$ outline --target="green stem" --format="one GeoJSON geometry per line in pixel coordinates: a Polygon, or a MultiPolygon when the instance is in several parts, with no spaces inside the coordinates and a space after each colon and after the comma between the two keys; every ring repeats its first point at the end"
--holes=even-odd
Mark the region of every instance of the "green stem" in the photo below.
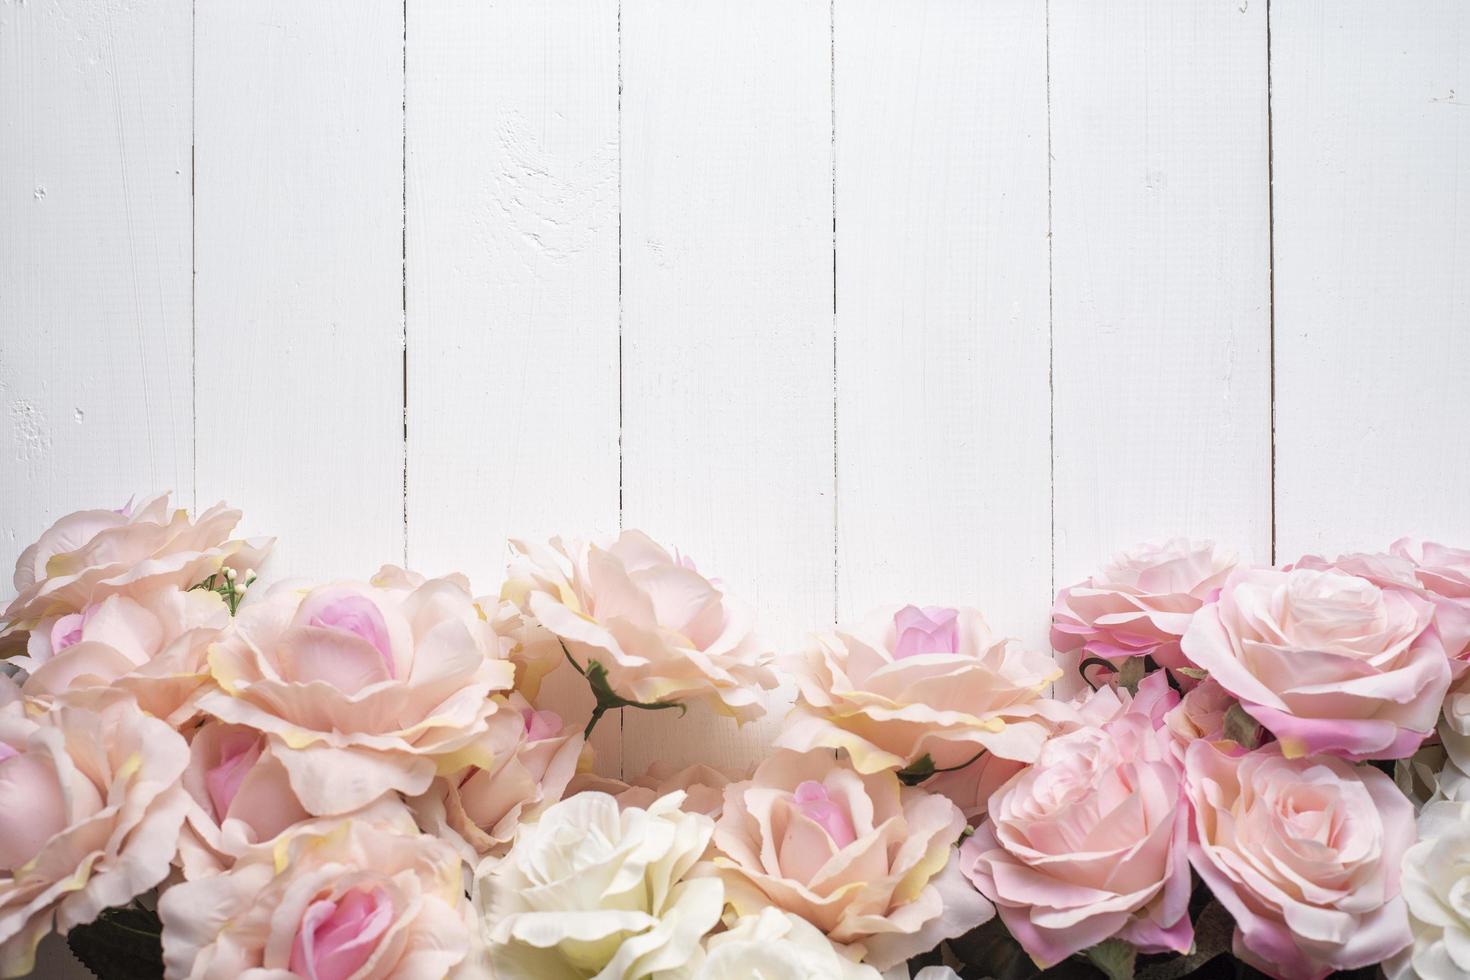
{"type": "Polygon", "coordinates": [[[558,638],[567,661],[587,680],[595,699],[594,710],[584,731],[584,738],[589,738],[598,723],[607,711],[629,707],[644,710],[659,710],[678,708],[681,718],[687,711],[687,705],[677,701],[639,702],[624,698],[612,690],[606,669],[598,660],[591,660],[585,669],[573,657],[563,641],[558,638]]]}

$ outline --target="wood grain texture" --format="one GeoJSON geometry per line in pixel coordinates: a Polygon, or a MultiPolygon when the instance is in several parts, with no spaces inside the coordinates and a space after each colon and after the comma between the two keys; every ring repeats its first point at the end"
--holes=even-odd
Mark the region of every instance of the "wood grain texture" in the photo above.
{"type": "Polygon", "coordinates": [[[7,584],[18,553],[55,519],[78,508],[121,506],[130,496],[172,489],[182,507],[193,503],[192,398],[190,368],[190,13],[187,5],[99,3],[0,4],[0,423],[0,576],[7,584]]]}
{"type": "Polygon", "coordinates": [[[1168,0],[1054,1],[1050,6],[1054,368],[1055,584],[1061,587],[1084,577],[1111,554],[1141,541],[1180,534],[1216,539],[1251,560],[1270,559],[1269,202],[1265,3],[1175,3],[1168,0]]]}
{"type": "Polygon", "coordinates": [[[397,0],[336,0],[307,4],[277,0],[246,5],[200,4],[196,24],[196,189],[197,447],[200,502],[225,498],[245,509],[249,530],[279,535],[278,549],[267,567],[271,576],[364,577],[386,562],[403,561],[402,280],[403,7],[397,0]]]}
{"type": "Polygon", "coordinates": [[[846,622],[886,603],[961,604],[982,608],[994,628],[1044,648],[1049,581],[1050,498],[1045,10],[1030,1],[977,4],[952,0],[838,0],[835,16],[839,615],[846,622]]]}
{"type": "MultiPolygon", "coordinates": [[[[830,8],[827,0],[756,0],[738,5],[704,0],[624,0],[622,11],[623,522],[679,548],[758,609],[767,639],[783,648],[833,616],[833,470],[831,113],[830,8]]],[[[734,724],[694,711],[683,723],[659,713],[628,713],[624,721],[624,771],[635,775],[652,761],[728,763],[753,761],[782,715],[784,695],[772,699],[772,716],[737,733],[734,724]]]]}
{"type": "MultiPolygon", "coordinates": [[[[408,557],[412,565],[432,574],[451,569],[467,572],[479,591],[497,591],[507,564],[506,539],[615,533],[618,521],[618,47],[616,0],[536,0],[508,5],[459,0],[453,3],[415,2],[408,7],[407,117],[408,557]]],[[[584,682],[568,669],[548,685],[547,705],[575,718],[592,710],[584,682]]],[[[617,774],[620,729],[614,718],[597,729],[598,769],[617,774]]]]}
{"type": "Polygon", "coordinates": [[[1470,544],[1470,459],[1462,432],[1470,407],[1466,373],[1470,358],[1470,7],[1456,2],[1415,2],[1385,6],[1356,1],[1339,3],[1291,2],[1272,6],[1272,50],[1275,198],[1276,443],[1277,558],[1286,562],[1304,553],[1379,549],[1408,533],[1460,545],[1470,544]]]}

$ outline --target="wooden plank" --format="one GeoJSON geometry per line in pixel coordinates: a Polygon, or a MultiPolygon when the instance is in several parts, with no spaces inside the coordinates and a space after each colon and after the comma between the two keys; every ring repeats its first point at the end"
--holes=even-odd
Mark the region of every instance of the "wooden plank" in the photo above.
{"type": "Polygon", "coordinates": [[[198,485],[201,502],[225,497],[245,509],[249,529],[279,535],[271,576],[367,576],[382,563],[403,560],[402,279],[403,7],[397,0],[329,0],[308,4],[273,0],[245,5],[200,4],[196,24],[196,260],[198,485]]]}
{"type": "Polygon", "coordinates": [[[1140,541],[1181,535],[1218,540],[1250,560],[1270,559],[1269,229],[1265,4],[1236,1],[1182,4],[1165,0],[1057,0],[1050,9],[1054,368],[1055,582],[1059,587],[1082,579],[1113,553],[1140,541]]]}
{"type": "Polygon", "coordinates": [[[1049,578],[1050,497],[1045,10],[1025,0],[980,4],[951,0],[840,0],[835,9],[837,359],[839,616],[848,622],[880,604],[966,604],[983,609],[994,628],[1046,649],[1049,578]]]}
{"type": "MultiPolygon", "coordinates": [[[[830,4],[825,0],[755,0],[737,5],[707,0],[625,0],[622,10],[623,500],[624,523],[678,547],[758,609],[768,640],[783,647],[832,619],[834,578],[830,4]]],[[[762,754],[784,710],[777,696],[771,716],[737,733],[733,723],[694,712],[682,722],[657,713],[627,714],[624,769],[634,775],[651,762],[749,763],[762,754]]]]}
{"type": "MultiPolygon", "coordinates": [[[[414,2],[408,6],[407,115],[407,295],[408,387],[407,525],[409,561],[427,572],[462,569],[482,592],[495,592],[504,576],[507,538],[615,533],[618,520],[618,45],[616,0],[554,0],[492,5],[475,0],[414,2]]],[[[597,728],[598,769],[618,773],[619,728],[615,720],[597,728]]],[[[548,691],[548,706],[572,713],[585,684],[568,669],[562,690],[548,691]]]]}
{"type": "Polygon", "coordinates": [[[4,423],[0,472],[0,564],[6,591],[17,554],[58,517],[75,509],[120,506],[131,496],[172,489],[181,507],[193,504],[190,258],[190,13],[187,5],[97,3],[54,5],[0,4],[0,409],[4,423]]]}
{"type": "Polygon", "coordinates": [[[1470,189],[1470,7],[1458,2],[1415,2],[1385,6],[1356,1],[1276,3],[1272,9],[1274,159],[1277,512],[1277,558],[1286,562],[1305,552],[1380,550],[1405,533],[1461,545],[1470,544],[1470,455],[1464,450],[1463,421],[1470,413],[1470,189]]]}

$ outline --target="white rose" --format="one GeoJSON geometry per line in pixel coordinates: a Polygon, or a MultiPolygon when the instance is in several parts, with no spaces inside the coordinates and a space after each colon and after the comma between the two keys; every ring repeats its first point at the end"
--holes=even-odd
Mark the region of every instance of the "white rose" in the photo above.
{"type": "Polygon", "coordinates": [[[1427,805],[1418,819],[1419,841],[1405,852],[1402,864],[1402,892],[1408,907],[1414,943],[1383,963],[1388,980],[1458,980],[1470,974],[1470,851],[1470,803],[1440,801],[1427,805]]]}
{"type": "Polygon", "coordinates": [[[726,931],[711,937],[706,944],[707,958],[695,974],[696,980],[862,980],[879,980],[880,974],[873,967],[854,962],[804,918],[768,906],[758,914],[741,917],[726,931]]]}
{"type": "Polygon", "coordinates": [[[549,807],[535,823],[523,825],[505,859],[483,861],[476,876],[476,899],[497,980],[540,980],[551,977],[594,977],[598,980],[631,980],[692,968],[702,956],[701,939],[718,923],[724,902],[723,886],[717,878],[683,879],[704,853],[715,826],[708,816],[680,811],[683,793],[671,793],[647,807],[620,810],[616,800],[604,793],[583,793],[549,807]]]}

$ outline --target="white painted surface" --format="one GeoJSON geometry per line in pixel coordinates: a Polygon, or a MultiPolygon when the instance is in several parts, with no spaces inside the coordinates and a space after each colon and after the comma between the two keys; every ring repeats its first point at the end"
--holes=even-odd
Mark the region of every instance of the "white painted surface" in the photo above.
{"type": "MultiPolygon", "coordinates": [[[[203,505],[223,496],[245,507],[249,528],[282,536],[275,574],[360,575],[403,558],[431,573],[459,567],[494,590],[508,534],[604,532],[635,525],[679,546],[754,604],[776,645],[883,601],[974,602],[1003,630],[1042,642],[1052,592],[1137,538],[1181,532],[1219,537],[1257,560],[1276,556],[1382,545],[1401,532],[1470,543],[1463,430],[1470,359],[1470,12],[1461,4],[1237,0],[996,3],[878,0],[409,2],[380,1],[187,6],[67,1],[0,4],[0,403],[7,427],[0,487],[0,562],[66,510],[168,486],[203,505]]],[[[600,768],[634,774],[652,760],[752,761],[771,727],[641,715],[605,725],[600,768]]]]}
{"type": "MultiPolygon", "coordinates": [[[[625,0],[622,7],[623,521],[683,550],[757,608],[767,640],[786,645],[833,614],[832,212],[830,10],[827,0],[697,0],[625,0]]],[[[753,759],[773,732],[772,718],[743,728],[696,710],[682,724],[668,712],[629,713],[624,719],[624,769],[635,774],[657,759],[672,764],[703,759],[721,765],[753,759]]]]}
{"type": "Polygon", "coordinates": [[[1470,5],[1447,1],[1396,4],[1299,2],[1272,6],[1276,242],[1277,432],[1277,558],[1287,561],[1302,553],[1382,548],[1402,534],[1466,543],[1470,538],[1470,455],[1464,430],[1470,414],[1470,30],[1470,5]]]}

